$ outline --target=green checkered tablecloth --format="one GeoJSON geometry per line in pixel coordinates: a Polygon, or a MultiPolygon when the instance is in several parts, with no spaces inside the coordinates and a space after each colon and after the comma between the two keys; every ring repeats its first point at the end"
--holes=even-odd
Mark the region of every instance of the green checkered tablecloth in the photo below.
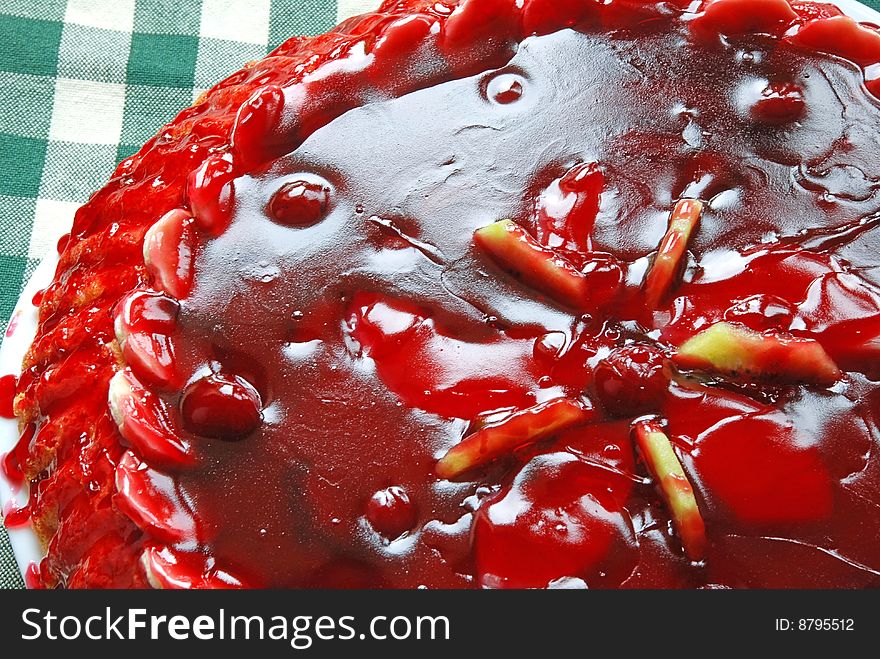
{"type": "MultiPolygon", "coordinates": [[[[291,35],[321,34],[346,17],[376,8],[381,0],[0,0],[0,249],[0,337],[28,274],[49,250],[59,226],[68,226],[77,207],[105,182],[118,161],[131,154],[200,93],[250,60],[260,58],[291,35]]],[[[23,584],[0,524],[0,588],[19,587],[23,584]]]]}

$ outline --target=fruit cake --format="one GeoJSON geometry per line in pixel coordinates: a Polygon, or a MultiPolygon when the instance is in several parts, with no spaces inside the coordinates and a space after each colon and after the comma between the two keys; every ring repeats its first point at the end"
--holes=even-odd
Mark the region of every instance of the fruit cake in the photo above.
{"type": "Polygon", "coordinates": [[[30,489],[27,507],[7,512],[7,526],[31,525],[45,544],[46,558],[31,570],[31,585],[46,587],[689,588],[870,587],[880,585],[880,233],[880,33],[827,4],[781,0],[442,0],[402,0],[346,22],[316,38],[294,38],[214,87],[117,168],[110,181],[79,210],[52,283],[42,294],[37,335],[6,403],[21,421],[21,441],[2,461],[6,478],[30,489]]]}

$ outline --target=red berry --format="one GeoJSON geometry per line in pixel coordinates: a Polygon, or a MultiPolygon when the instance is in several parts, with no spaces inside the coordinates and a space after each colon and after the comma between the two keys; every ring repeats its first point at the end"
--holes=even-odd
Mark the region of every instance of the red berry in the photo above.
{"type": "Polygon", "coordinates": [[[331,191],[330,185],[326,181],[304,180],[291,181],[283,185],[273,196],[269,205],[269,212],[272,218],[279,223],[288,226],[302,227],[314,224],[321,220],[324,216],[330,203],[331,191]]]}
{"type": "Polygon", "coordinates": [[[369,522],[378,533],[391,540],[395,539],[412,529],[416,522],[416,509],[405,490],[398,486],[391,486],[375,493],[367,504],[366,517],[369,522]]]}
{"type": "Polygon", "coordinates": [[[260,425],[262,403],[260,395],[254,387],[239,377],[220,374],[212,374],[190,384],[184,392],[180,405],[183,425],[187,431],[199,436],[230,441],[239,439],[254,431],[260,425]]]}
{"type": "Polygon", "coordinates": [[[762,92],[760,97],[751,108],[752,117],[757,121],[768,124],[779,125],[793,122],[799,119],[804,113],[806,106],[802,91],[798,86],[791,83],[770,83],[762,92]]]}
{"type": "Polygon", "coordinates": [[[664,371],[665,358],[658,349],[645,345],[635,344],[614,349],[595,369],[595,390],[606,412],[616,416],[634,416],[654,411],[666,392],[668,384],[664,371]]]}

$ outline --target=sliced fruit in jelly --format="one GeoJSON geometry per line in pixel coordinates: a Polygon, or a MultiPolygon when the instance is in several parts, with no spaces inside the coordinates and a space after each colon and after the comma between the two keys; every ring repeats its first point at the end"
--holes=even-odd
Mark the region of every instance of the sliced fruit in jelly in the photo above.
{"type": "Polygon", "coordinates": [[[668,437],[658,423],[653,421],[640,421],[633,426],[633,434],[642,457],[650,473],[655,480],[660,492],[670,511],[674,527],[679,536],[686,554],[692,561],[701,561],[705,557],[706,543],[705,525],[694,495],[692,486],[676,454],[668,437]]]}
{"type": "Polygon", "coordinates": [[[198,552],[186,552],[170,547],[149,546],[144,550],[140,561],[148,582],[155,589],[239,589],[248,587],[241,579],[217,567],[213,559],[198,552]]]}
{"type": "Polygon", "coordinates": [[[717,0],[707,4],[703,14],[695,22],[700,28],[715,30],[722,34],[731,35],[747,33],[762,33],[778,35],[785,31],[798,16],[792,8],[787,0],[717,0]]]}
{"type": "MultiPolygon", "coordinates": [[[[730,512],[737,523],[779,530],[780,525],[812,522],[826,518],[832,513],[835,500],[834,484],[823,459],[824,430],[811,419],[805,424],[799,424],[798,419],[774,410],[764,413],[730,417],[709,428],[701,435],[691,456],[693,467],[707,500],[715,510],[721,505],[730,512]]],[[[695,414],[699,413],[699,401],[691,403],[695,414]]]]}
{"type": "Polygon", "coordinates": [[[474,235],[476,243],[483,249],[502,267],[521,279],[528,285],[546,294],[557,302],[575,309],[584,309],[588,304],[590,291],[585,276],[569,262],[550,249],[541,245],[521,227],[510,220],[501,220],[477,230],[474,235]]]}
{"type": "Polygon", "coordinates": [[[864,67],[880,62],[880,34],[874,29],[860,24],[848,16],[836,16],[806,23],[794,34],[786,39],[797,45],[843,57],[864,67]]]}
{"type": "Polygon", "coordinates": [[[673,357],[674,362],[681,367],[713,371],[735,376],[795,383],[810,383],[828,385],[840,379],[843,374],[819,342],[811,339],[801,338],[774,331],[758,332],[739,324],[719,322],[684,342],[673,357]]]}
{"type": "Polygon", "coordinates": [[[134,291],[121,300],[115,309],[114,327],[117,340],[121,348],[124,359],[139,379],[149,385],[164,388],[172,388],[178,384],[179,378],[173,342],[169,334],[174,331],[179,306],[175,300],[164,295],[148,291],[134,291]]]}
{"type": "Polygon", "coordinates": [[[110,381],[108,398],[111,414],[122,436],[152,465],[162,468],[180,468],[194,464],[195,458],[188,442],[181,437],[172,419],[170,409],[163,400],[148,390],[127,369],[116,373],[110,381]]]}
{"type": "Polygon", "coordinates": [[[114,500],[118,508],[128,516],[136,525],[158,540],[173,543],[196,540],[196,524],[190,513],[186,510],[177,492],[173,478],[150,468],[129,450],[121,458],[116,468],[115,481],[117,492],[114,500]]]}
{"type": "Polygon", "coordinates": [[[658,308],[673,287],[683,267],[688,243],[699,222],[703,207],[702,202],[692,199],[683,199],[676,203],[671,216],[669,227],[659,246],[658,250],[645,277],[643,288],[647,305],[652,309],[658,308]]]}
{"type": "Polygon", "coordinates": [[[256,91],[239,109],[231,134],[231,145],[233,157],[240,167],[247,171],[278,154],[273,153],[270,137],[273,130],[277,128],[281,120],[285,98],[282,89],[275,85],[269,85],[256,91]]]}
{"type": "Polygon", "coordinates": [[[568,452],[555,452],[534,457],[519,471],[510,487],[482,506],[475,515],[473,533],[478,585],[485,588],[544,588],[561,579],[577,579],[588,587],[614,587],[628,577],[638,562],[637,543],[632,523],[621,499],[610,492],[608,474],[568,452]]]}
{"type": "Polygon", "coordinates": [[[230,155],[212,156],[189,174],[186,187],[186,198],[195,221],[195,225],[212,236],[218,236],[224,232],[228,226],[234,201],[234,189],[233,182],[234,174],[233,165],[230,155]]]}
{"type": "Polygon", "coordinates": [[[191,227],[192,217],[187,210],[175,209],[166,214],[150,227],[144,237],[144,261],[158,288],[180,300],[188,295],[192,286],[194,254],[194,235],[191,227]]]}
{"type": "Polygon", "coordinates": [[[435,472],[442,478],[452,479],[470,470],[486,464],[523,446],[546,439],[563,430],[592,420],[595,412],[579,400],[560,398],[518,411],[498,422],[486,426],[468,437],[451,449],[438,461],[435,472]]]}

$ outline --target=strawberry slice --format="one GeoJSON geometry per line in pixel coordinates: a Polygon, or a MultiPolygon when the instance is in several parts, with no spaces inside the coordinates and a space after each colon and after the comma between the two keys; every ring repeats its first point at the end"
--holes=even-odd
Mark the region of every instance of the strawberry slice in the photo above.
{"type": "Polygon", "coordinates": [[[116,468],[115,479],[117,494],[114,499],[117,506],[124,513],[139,527],[160,541],[174,543],[196,539],[196,524],[176,492],[175,484],[171,477],[150,468],[131,452],[127,451],[120,460],[116,468]]]}
{"type": "Polygon", "coordinates": [[[163,388],[175,387],[179,381],[173,343],[169,335],[174,329],[179,308],[177,301],[166,296],[148,291],[134,291],[128,295],[118,304],[114,321],[116,337],[128,366],[148,385],[163,388]]]}
{"type": "Polygon", "coordinates": [[[488,463],[521,447],[540,441],[568,428],[585,423],[593,419],[594,411],[579,400],[560,398],[518,411],[498,422],[487,425],[452,448],[438,461],[435,471],[441,478],[452,479],[470,470],[488,463]]]}
{"type": "Polygon", "coordinates": [[[179,434],[172,419],[170,410],[165,402],[147,389],[137,380],[129,370],[123,370],[116,373],[110,381],[108,400],[111,414],[122,436],[151,464],[161,468],[179,468],[194,465],[195,459],[191,447],[179,434]]]}
{"type": "Polygon", "coordinates": [[[705,556],[707,542],[704,523],[694,495],[693,489],[672,446],[671,442],[658,423],[651,421],[640,421],[633,426],[633,434],[641,455],[663,498],[670,510],[674,527],[679,536],[686,554],[693,561],[701,561],[705,556]]]}
{"type": "Polygon", "coordinates": [[[880,33],[870,27],[864,26],[847,16],[835,16],[828,18],[807,22],[796,33],[786,38],[792,43],[807,48],[840,56],[864,67],[880,62],[880,33]]]}
{"type": "Polygon", "coordinates": [[[575,309],[583,309],[589,305],[590,293],[586,277],[569,262],[550,249],[543,246],[522,228],[511,220],[501,220],[477,230],[474,235],[475,241],[480,247],[490,254],[494,261],[532,287],[544,293],[557,302],[575,309]]]}
{"type": "Polygon", "coordinates": [[[187,180],[186,191],[186,199],[197,226],[213,237],[220,236],[226,229],[230,221],[234,198],[234,188],[233,184],[234,172],[231,154],[220,156],[214,156],[204,161],[201,166],[191,172],[187,180]]]}
{"type": "Polygon", "coordinates": [[[144,261],[158,288],[178,299],[185,298],[191,290],[193,275],[194,247],[194,235],[191,227],[192,217],[185,209],[175,209],[167,213],[148,229],[144,238],[144,261]]]}
{"type": "Polygon", "coordinates": [[[668,230],[660,244],[656,255],[645,277],[643,288],[648,306],[652,309],[658,308],[673,286],[681,271],[688,243],[693,232],[699,224],[703,206],[701,201],[691,199],[684,199],[677,202],[672,213],[668,230]]]}
{"type": "Polygon", "coordinates": [[[213,559],[200,553],[179,551],[169,547],[149,546],[142,553],[140,561],[148,582],[154,589],[239,589],[248,587],[241,579],[216,567],[213,559]]]}
{"type": "Polygon", "coordinates": [[[714,371],[730,375],[772,380],[791,383],[809,383],[829,385],[840,379],[841,371],[822,346],[815,340],[796,337],[772,330],[761,333],[736,323],[720,322],[694,336],[681,345],[672,360],[681,367],[714,371]]]}

